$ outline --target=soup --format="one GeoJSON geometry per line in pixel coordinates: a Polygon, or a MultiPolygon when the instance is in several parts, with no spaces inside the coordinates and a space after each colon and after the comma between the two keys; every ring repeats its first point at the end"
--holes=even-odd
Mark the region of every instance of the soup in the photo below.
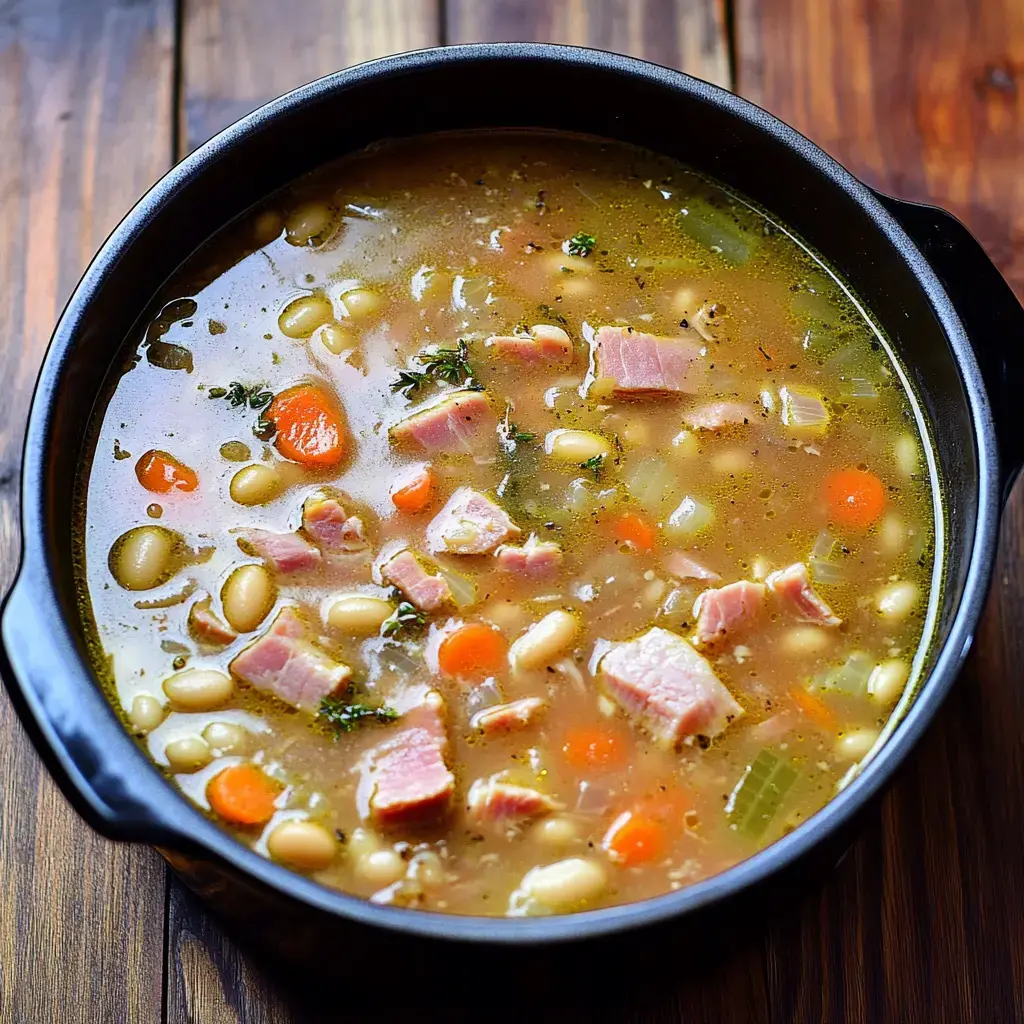
{"type": "Polygon", "coordinates": [[[774,221],[679,164],[617,144],[534,133],[429,137],[373,148],[299,181],[223,231],[176,276],[131,352],[96,424],[82,513],[82,602],[95,631],[95,664],[126,724],[185,797],[256,851],[328,885],[380,903],[458,913],[518,916],[573,911],[642,899],[684,887],[747,858],[818,812],[875,746],[906,688],[925,636],[938,517],[914,404],[876,328],[831,274],[774,221]]]}

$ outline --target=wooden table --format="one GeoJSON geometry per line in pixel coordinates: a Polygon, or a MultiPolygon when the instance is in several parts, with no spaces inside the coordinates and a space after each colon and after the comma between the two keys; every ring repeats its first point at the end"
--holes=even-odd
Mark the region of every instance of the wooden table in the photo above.
{"type": "MultiPolygon", "coordinates": [[[[309,79],[386,52],[461,41],[512,39],[568,41],[635,54],[728,85],[794,124],[872,185],[950,208],[970,225],[1017,290],[1024,296],[1024,3],[1017,0],[198,0],[1,0],[0,25],[0,377],[8,382],[0,412],[0,583],[9,583],[17,561],[18,452],[32,384],[53,323],[87,261],[118,218],[170,164],[250,108],[309,79]]],[[[993,1022],[1024,1021],[1024,487],[1018,487],[1005,518],[991,597],[968,667],[936,722],[835,876],[739,951],[693,975],[682,970],[671,996],[638,993],[635,1006],[609,1016],[622,1021],[993,1022]]],[[[114,845],[93,835],[69,809],[41,767],[4,697],[0,704],[0,1023],[299,1022],[322,1017],[300,1005],[288,982],[255,967],[151,849],[114,845]]],[[[339,950],[338,999],[324,1008],[324,1019],[344,1020],[348,986],[378,984],[384,1001],[400,967],[360,963],[358,951],[339,950]]],[[[497,1016],[490,1008],[459,1008],[457,997],[423,993],[420,1020],[497,1016]]],[[[522,1017],[543,1018],[561,1002],[555,983],[544,1007],[517,1007],[522,1017]]],[[[551,1015],[578,1020],[569,1006],[551,1015]]]]}

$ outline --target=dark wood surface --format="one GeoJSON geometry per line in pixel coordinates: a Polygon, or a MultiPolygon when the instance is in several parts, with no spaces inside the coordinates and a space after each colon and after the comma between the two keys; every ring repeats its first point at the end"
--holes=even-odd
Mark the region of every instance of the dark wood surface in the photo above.
{"type": "MultiPolygon", "coordinates": [[[[792,123],[870,183],[902,196],[938,202],[966,220],[1019,293],[1024,296],[1024,5],[1018,0],[204,0],[8,0],[0,3],[0,361],[7,389],[0,411],[0,584],[9,583],[16,565],[18,456],[32,383],[53,322],[96,246],[132,202],[170,163],[245,111],[295,85],[373,55],[445,42],[516,38],[573,42],[636,54],[732,87],[792,123]]],[[[939,717],[835,874],[741,947],[656,992],[639,985],[635,1003],[588,1017],[636,1022],[1024,1021],[1024,510],[1024,487],[1018,487],[1006,513],[992,592],[969,665],[939,717]]],[[[315,1011],[291,980],[253,961],[148,849],[107,844],[81,824],[47,778],[6,702],[0,697],[0,1023],[278,1024],[346,1019],[346,986],[382,976],[353,950],[339,950],[339,997],[315,1011]]],[[[497,1012],[459,1005],[457,964],[449,977],[421,996],[420,1018],[459,1020],[497,1012]]],[[[577,1019],[553,976],[547,1001],[517,1011],[534,1019],[577,1019]]]]}

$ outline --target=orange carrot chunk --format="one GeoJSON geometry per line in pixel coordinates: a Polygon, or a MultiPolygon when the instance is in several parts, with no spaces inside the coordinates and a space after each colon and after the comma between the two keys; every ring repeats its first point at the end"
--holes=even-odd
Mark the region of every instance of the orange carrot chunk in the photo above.
{"type": "Polygon", "coordinates": [[[276,396],[268,407],[264,417],[276,427],[274,442],[281,456],[312,468],[323,468],[337,465],[344,453],[344,430],[341,414],[333,398],[321,388],[314,385],[301,385],[282,392],[276,396]]]}
{"type": "Polygon", "coordinates": [[[828,731],[835,732],[837,728],[837,722],[834,713],[822,700],[813,694],[799,687],[794,687],[790,692],[790,696],[801,711],[818,726],[828,731]]]}
{"type": "Polygon", "coordinates": [[[470,623],[458,628],[443,639],[438,650],[438,663],[443,672],[451,676],[465,678],[483,678],[499,673],[507,664],[508,645],[503,635],[492,627],[483,623],[470,623]]]}
{"type": "Polygon", "coordinates": [[[279,785],[252,764],[235,764],[218,773],[208,784],[206,794],[211,807],[220,817],[229,823],[246,826],[262,825],[269,821],[275,811],[275,801],[280,791],[279,785]]]}
{"type": "Polygon", "coordinates": [[[182,463],[167,452],[159,450],[150,450],[141,456],[136,464],[135,471],[140,483],[146,490],[156,493],[168,493],[175,490],[194,491],[198,485],[198,477],[194,470],[182,463]]]}
{"type": "Polygon", "coordinates": [[[598,727],[579,727],[572,730],[567,734],[562,748],[566,761],[572,766],[578,768],[612,768],[624,764],[625,754],[620,736],[615,732],[598,727]]]}
{"type": "Polygon", "coordinates": [[[834,522],[854,529],[865,530],[877,520],[885,506],[885,489],[880,479],[871,472],[855,468],[846,468],[830,473],[825,482],[825,495],[830,516],[834,522]]]}
{"type": "Polygon", "coordinates": [[[396,508],[403,512],[414,513],[422,511],[430,504],[433,490],[433,477],[429,465],[423,465],[417,469],[413,475],[404,479],[391,493],[391,499],[396,508]]]}
{"type": "Polygon", "coordinates": [[[620,516],[613,525],[613,537],[617,546],[627,545],[637,552],[643,552],[651,550],[654,546],[656,541],[656,531],[642,516],[632,512],[627,512],[620,516]]]}
{"type": "Polygon", "coordinates": [[[663,856],[667,846],[665,828],[658,820],[635,811],[625,811],[614,820],[608,829],[602,841],[602,845],[612,861],[623,866],[630,866],[649,862],[663,856]]]}

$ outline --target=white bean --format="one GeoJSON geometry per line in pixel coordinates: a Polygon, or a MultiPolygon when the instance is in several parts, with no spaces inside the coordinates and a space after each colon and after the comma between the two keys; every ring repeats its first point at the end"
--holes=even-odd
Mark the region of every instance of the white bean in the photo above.
{"type": "Polygon", "coordinates": [[[870,751],[878,737],[878,730],[868,728],[849,730],[836,741],[836,753],[841,759],[856,761],[860,760],[870,751]]]}
{"type": "Polygon", "coordinates": [[[782,646],[787,653],[795,655],[807,655],[821,652],[831,644],[832,637],[826,630],[820,627],[811,625],[790,628],[783,636],[781,642],[782,646]]]}
{"type": "Polygon", "coordinates": [[[356,594],[341,597],[332,604],[327,615],[327,622],[330,628],[352,636],[366,636],[378,634],[382,624],[392,613],[394,609],[391,603],[381,598],[356,594]]]}
{"type": "Polygon", "coordinates": [[[267,503],[277,497],[283,489],[284,482],[276,467],[264,464],[253,464],[241,468],[232,478],[229,489],[230,497],[236,502],[243,505],[254,505],[267,503]]]}
{"type": "Polygon", "coordinates": [[[370,317],[379,310],[382,304],[382,298],[374,292],[367,289],[356,289],[342,294],[341,300],[349,317],[356,320],[370,317]]]}
{"type": "Polygon", "coordinates": [[[327,350],[334,355],[339,355],[355,347],[357,343],[355,337],[348,331],[334,323],[328,323],[321,327],[316,335],[327,350]]]}
{"type": "Polygon", "coordinates": [[[522,879],[520,890],[525,896],[550,909],[568,909],[594,899],[601,894],[607,883],[605,869],[594,860],[573,857],[545,866],[532,868],[522,879]]]}
{"type": "Polygon", "coordinates": [[[876,600],[876,606],[879,613],[886,618],[897,620],[905,619],[914,609],[919,599],[920,594],[918,585],[910,581],[898,581],[882,587],[878,592],[876,600]]]}
{"type": "Polygon", "coordinates": [[[480,613],[483,618],[508,633],[517,632],[529,621],[529,614],[523,606],[516,602],[505,599],[494,599],[480,609],[480,613]]]}
{"type": "Polygon", "coordinates": [[[904,477],[909,478],[918,473],[920,461],[917,440],[909,434],[903,434],[896,440],[894,447],[894,455],[897,467],[900,472],[904,477]]]}
{"type": "Polygon", "coordinates": [[[191,712],[199,712],[211,710],[222,705],[230,699],[234,690],[234,683],[232,677],[217,670],[205,669],[188,669],[171,676],[164,681],[163,690],[176,709],[191,712]]]}
{"type": "Polygon", "coordinates": [[[878,537],[880,545],[883,551],[891,555],[897,554],[904,550],[907,539],[907,532],[906,527],[901,518],[893,513],[884,517],[878,528],[878,537]]]}
{"type": "Polygon", "coordinates": [[[392,849],[379,849],[359,856],[356,861],[355,872],[361,879],[377,887],[384,887],[397,881],[404,876],[406,865],[398,853],[392,849]]]}
{"type": "Polygon", "coordinates": [[[545,451],[557,459],[578,465],[598,456],[608,456],[611,450],[609,442],[599,435],[588,431],[568,429],[558,429],[548,433],[545,442],[545,451]]]}
{"type": "Polygon", "coordinates": [[[869,694],[876,700],[883,704],[887,705],[899,698],[903,691],[909,678],[910,668],[906,661],[899,659],[891,659],[881,663],[874,668],[868,681],[867,688],[869,694]]]}
{"type": "Polygon", "coordinates": [[[529,835],[532,840],[545,847],[552,848],[562,848],[571,844],[579,838],[577,826],[570,818],[559,816],[552,816],[538,822],[529,830],[529,835]]]}
{"type": "Polygon", "coordinates": [[[337,851],[337,840],[327,829],[317,823],[303,820],[286,820],[274,828],[267,840],[267,849],[273,858],[295,869],[303,871],[319,871],[325,869],[334,861],[337,851]]]}
{"type": "Polygon", "coordinates": [[[717,473],[724,475],[738,475],[746,472],[751,468],[753,461],[752,456],[747,452],[741,449],[727,449],[716,454],[710,459],[711,468],[717,473]]]}
{"type": "Polygon", "coordinates": [[[281,331],[285,336],[296,340],[310,337],[318,329],[333,320],[333,308],[329,300],[322,296],[309,295],[297,298],[288,304],[280,314],[278,324],[281,331]]]}
{"type": "Polygon", "coordinates": [[[133,591],[152,589],[167,579],[171,573],[173,556],[178,539],[177,535],[163,527],[153,526],[141,526],[128,531],[115,541],[110,554],[110,569],[117,582],[124,588],[133,591]]]}
{"type": "Polygon", "coordinates": [[[204,729],[202,735],[213,751],[219,755],[243,753],[248,743],[250,733],[242,726],[229,722],[213,722],[204,729]]]}
{"type": "Polygon", "coordinates": [[[164,749],[164,754],[172,771],[183,773],[193,772],[209,764],[212,758],[211,752],[206,742],[198,736],[191,736],[169,742],[164,749]]]}
{"type": "Polygon", "coordinates": [[[286,224],[287,239],[292,245],[303,246],[308,245],[320,240],[331,228],[333,220],[331,208],[322,202],[312,201],[301,204],[289,214],[286,224]]]}
{"type": "Polygon", "coordinates": [[[276,599],[276,588],[272,576],[265,566],[256,564],[247,564],[238,567],[230,574],[222,589],[221,598],[224,615],[231,627],[240,633],[252,632],[260,625],[269,613],[276,599]]]}
{"type": "Polygon", "coordinates": [[[509,663],[515,669],[538,669],[550,664],[560,654],[572,645],[580,628],[577,620],[572,614],[558,608],[533,625],[521,636],[514,641],[509,650],[509,663]]]}
{"type": "Polygon", "coordinates": [[[130,723],[137,734],[144,735],[156,728],[162,722],[164,715],[163,705],[153,696],[146,694],[139,694],[133,699],[128,716],[130,723]]]}
{"type": "Polygon", "coordinates": [[[382,849],[383,845],[379,837],[371,830],[361,827],[356,827],[348,838],[347,848],[348,852],[352,857],[357,858],[382,849]]]}
{"type": "Polygon", "coordinates": [[[695,458],[700,454],[700,445],[697,436],[693,431],[686,430],[682,430],[672,438],[672,452],[679,457],[687,460],[695,458]]]}

